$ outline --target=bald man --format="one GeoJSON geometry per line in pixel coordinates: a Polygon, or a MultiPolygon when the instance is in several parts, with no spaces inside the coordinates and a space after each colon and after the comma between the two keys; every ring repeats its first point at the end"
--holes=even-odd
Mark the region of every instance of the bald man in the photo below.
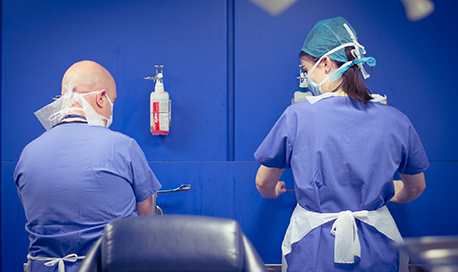
{"type": "Polygon", "coordinates": [[[18,193],[24,207],[27,220],[26,229],[29,233],[30,244],[26,271],[58,271],[58,266],[64,266],[67,272],[77,271],[82,260],[89,249],[103,233],[103,229],[111,220],[124,217],[155,214],[155,194],[161,186],[148,164],[144,154],[134,139],[108,129],[112,119],[113,105],[116,99],[116,87],[114,79],[104,67],[92,61],[83,61],[74,64],[66,72],[62,81],[62,97],[55,103],[36,112],[45,120],[54,119],[52,127],[44,124],[47,131],[24,148],[14,173],[14,179],[18,189],[18,193]]]}

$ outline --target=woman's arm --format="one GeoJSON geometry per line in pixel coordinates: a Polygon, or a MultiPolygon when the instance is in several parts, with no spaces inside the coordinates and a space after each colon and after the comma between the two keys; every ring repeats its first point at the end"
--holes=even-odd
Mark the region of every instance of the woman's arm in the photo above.
{"type": "Polygon", "coordinates": [[[275,168],[271,168],[261,165],[258,170],[256,177],[256,183],[257,189],[264,198],[277,198],[281,194],[286,192],[285,185],[284,181],[279,181],[279,179],[283,173],[284,169],[275,168]]]}
{"type": "Polygon", "coordinates": [[[409,175],[401,174],[401,180],[394,180],[395,191],[395,195],[391,200],[391,202],[398,203],[405,203],[413,200],[420,196],[426,187],[424,173],[413,175],[409,175]]]}

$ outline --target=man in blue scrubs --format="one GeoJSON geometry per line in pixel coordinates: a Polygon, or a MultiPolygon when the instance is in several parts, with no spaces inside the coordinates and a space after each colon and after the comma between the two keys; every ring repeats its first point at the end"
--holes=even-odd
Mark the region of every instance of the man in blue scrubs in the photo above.
{"type": "Polygon", "coordinates": [[[355,31],[345,19],[338,17],[319,22],[309,33],[300,54],[302,68],[307,74],[308,87],[314,95],[306,101],[295,103],[285,110],[255,153],[256,160],[261,163],[256,179],[257,188],[264,198],[275,198],[285,192],[285,183],[279,180],[284,168],[292,168],[298,204],[293,214],[282,246],[283,256],[283,271],[406,271],[407,263],[390,245],[391,241],[401,242],[402,238],[386,206],[388,202],[404,203],[417,198],[425,188],[424,170],[428,169],[429,163],[419,137],[409,119],[400,111],[381,102],[380,96],[369,94],[361,76],[368,77],[361,64],[375,65],[375,59],[362,56],[366,50],[357,42],[355,31]],[[401,174],[402,181],[392,181],[396,172],[401,174]]]}
{"type": "Polygon", "coordinates": [[[114,219],[140,215],[152,215],[155,211],[155,194],[161,186],[148,164],[144,154],[134,139],[120,133],[108,129],[112,119],[113,104],[116,98],[116,88],[114,79],[104,67],[92,61],[82,61],[71,66],[64,75],[62,83],[62,96],[55,102],[36,112],[37,117],[48,130],[24,148],[14,173],[14,179],[18,189],[18,193],[24,207],[27,220],[26,229],[29,233],[30,242],[27,271],[76,271],[85,255],[97,239],[102,236],[105,225],[114,219]]]}

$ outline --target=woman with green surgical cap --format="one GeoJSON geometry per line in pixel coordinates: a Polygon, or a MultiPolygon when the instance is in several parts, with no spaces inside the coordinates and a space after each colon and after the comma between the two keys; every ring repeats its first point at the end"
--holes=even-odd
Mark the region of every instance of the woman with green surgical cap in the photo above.
{"type": "Polygon", "coordinates": [[[261,163],[255,180],[258,190],[264,198],[275,198],[285,192],[285,183],[279,180],[284,168],[291,168],[294,176],[295,191],[298,202],[283,242],[283,271],[408,271],[408,259],[393,249],[391,242],[402,242],[402,238],[386,206],[387,202],[405,203],[418,197],[425,188],[424,172],[430,165],[419,137],[409,119],[397,109],[386,105],[386,98],[370,94],[364,82],[369,76],[362,65],[375,66],[375,58],[364,56],[366,50],[357,40],[356,32],[343,17],[319,21],[308,34],[300,53],[301,64],[306,76],[308,87],[314,96],[309,96],[306,101],[295,103],[286,109],[255,153],[256,160],[261,163]],[[403,180],[392,180],[397,171],[403,180]]]}

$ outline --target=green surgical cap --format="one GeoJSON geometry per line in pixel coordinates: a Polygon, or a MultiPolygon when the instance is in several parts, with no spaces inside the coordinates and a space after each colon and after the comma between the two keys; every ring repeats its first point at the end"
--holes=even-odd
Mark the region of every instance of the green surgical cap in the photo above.
{"type": "MultiPolygon", "coordinates": [[[[327,19],[319,21],[312,29],[307,36],[305,41],[301,50],[314,57],[320,58],[333,49],[343,44],[353,42],[351,36],[343,24],[347,24],[357,39],[356,33],[352,26],[342,17],[337,17],[335,18],[327,19]]],[[[344,48],[343,48],[327,56],[331,59],[341,62],[348,62],[344,48]]]]}

